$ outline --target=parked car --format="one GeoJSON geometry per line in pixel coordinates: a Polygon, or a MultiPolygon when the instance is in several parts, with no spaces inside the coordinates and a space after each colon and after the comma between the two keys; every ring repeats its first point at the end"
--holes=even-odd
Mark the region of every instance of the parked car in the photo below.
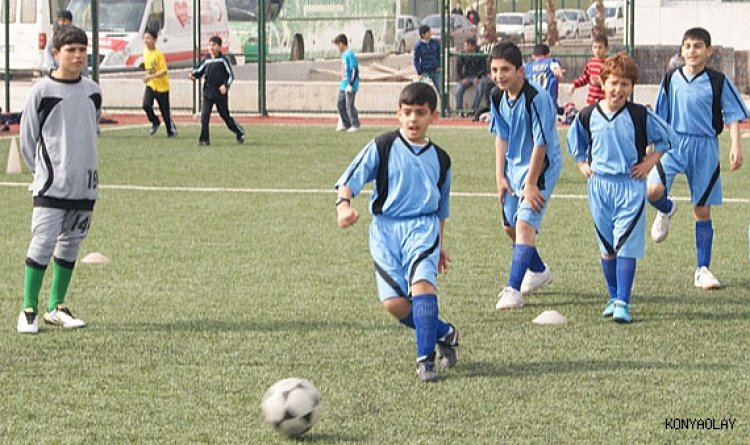
{"type": "Polygon", "coordinates": [[[407,52],[411,52],[420,38],[419,33],[420,22],[417,17],[408,15],[399,15],[397,18],[397,27],[395,45],[395,49],[398,54],[401,54],[407,52]]]}
{"type": "Polygon", "coordinates": [[[517,43],[521,43],[525,42],[524,33],[524,13],[500,13],[496,15],[496,33],[498,40],[510,40],[517,43]]]}
{"type": "MultiPolygon", "coordinates": [[[[525,14],[524,21],[524,31],[523,31],[525,42],[535,42],[535,24],[536,10],[530,10],[525,14]]],[[[546,10],[541,10],[542,32],[542,40],[546,40],[547,36],[547,30],[548,26],[547,19],[547,14],[546,10]]]]}
{"type": "MultiPolygon", "coordinates": [[[[451,22],[450,31],[450,38],[449,47],[461,48],[466,40],[472,36],[476,38],[477,34],[477,30],[476,26],[470,23],[468,19],[464,16],[453,14],[449,17],[451,22]]],[[[442,23],[440,14],[433,14],[425,17],[421,22],[424,25],[428,25],[431,29],[432,37],[440,40],[442,23]]]]}
{"type": "Polygon", "coordinates": [[[558,29],[560,37],[571,38],[577,38],[581,37],[590,38],[593,30],[593,24],[585,11],[578,9],[560,9],[556,11],[556,17],[558,29]]]}
{"type": "MultiPolygon", "coordinates": [[[[624,3],[620,1],[604,1],[604,22],[608,35],[612,36],[616,34],[624,33],[624,3]]],[[[596,3],[592,3],[588,9],[587,14],[590,18],[593,24],[595,25],[596,15],[596,3]]]]}

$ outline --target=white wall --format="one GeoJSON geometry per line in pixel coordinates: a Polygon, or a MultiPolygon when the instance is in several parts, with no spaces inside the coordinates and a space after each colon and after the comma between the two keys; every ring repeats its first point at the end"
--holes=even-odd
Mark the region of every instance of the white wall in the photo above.
{"type": "Polygon", "coordinates": [[[689,28],[699,26],[708,30],[711,34],[713,45],[728,47],[732,47],[736,50],[750,50],[750,38],[748,38],[747,27],[750,20],[750,3],[744,2],[723,2],[719,0],[691,1],[653,0],[637,0],[635,4],[635,45],[672,45],[676,47],[680,45],[683,33],[689,28]]]}

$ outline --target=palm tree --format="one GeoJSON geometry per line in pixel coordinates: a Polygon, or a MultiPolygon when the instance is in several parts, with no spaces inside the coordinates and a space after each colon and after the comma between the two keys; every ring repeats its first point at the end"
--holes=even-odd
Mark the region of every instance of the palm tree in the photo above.
{"type": "Polygon", "coordinates": [[[595,23],[593,33],[595,36],[602,35],[607,35],[607,31],[604,24],[604,17],[605,11],[604,7],[603,0],[595,0],[596,8],[596,12],[595,23]]]}
{"type": "Polygon", "coordinates": [[[492,45],[496,40],[496,23],[495,4],[494,0],[486,1],[486,8],[484,16],[484,33],[482,38],[485,45],[492,45]]]}
{"type": "Polygon", "coordinates": [[[554,45],[559,42],[559,35],[557,27],[556,16],[556,0],[546,0],[546,7],[548,20],[547,37],[547,42],[550,47],[554,45]]]}

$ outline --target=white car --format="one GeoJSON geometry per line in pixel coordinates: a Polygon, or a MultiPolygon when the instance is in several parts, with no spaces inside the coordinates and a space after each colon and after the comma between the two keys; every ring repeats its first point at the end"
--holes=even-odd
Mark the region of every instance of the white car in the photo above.
{"type": "MultiPolygon", "coordinates": [[[[624,3],[620,1],[604,1],[604,22],[608,35],[612,36],[616,34],[620,34],[624,33],[624,3]]],[[[592,3],[587,12],[587,13],[595,27],[596,13],[596,3],[592,3]]]]}
{"type": "Polygon", "coordinates": [[[496,16],[496,33],[498,41],[503,40],[509,40],[518,43],[525,43],[524,32],[524,13],[512,13],[498,13],[496,16]]]}
{"type": "MultiPolygon", "coordinates": [[[[530,10],[525,14],[524,21],[524,31],[523,31],[525,42],[535,42],[535,20],[536,14],[535,10],[530,10]]],[[[546,10],[542,10],[541,13],[542,37],[542,41],[546,40],[548,24],[547,21],[547,14],[546,10]]]]}
{"type": "Polygon", "coordinates": [[[592,22],[585,11],[578,9],[558,9],[556,12],[556,17],[559,34],[561,38],[574,38],[576,39],[581,37],[590,38],[592,34],[593,26],[592,22]]]}
{"type": "Polygon", "coordinates": [[[395,46],[395,50],[399,54],[412,51],[416,44],[420,39],[419,31],[420,23],[418,17],[407,15],[399,15],[397,18],[397,26],[395,46]]]}

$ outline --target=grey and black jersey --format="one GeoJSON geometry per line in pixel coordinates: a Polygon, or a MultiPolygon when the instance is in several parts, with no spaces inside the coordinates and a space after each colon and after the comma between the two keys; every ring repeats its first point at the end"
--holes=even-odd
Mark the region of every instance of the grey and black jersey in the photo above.
{"type": "Polygon", "coordinates": [[[30,91],[22,116],[20,134],[22,155],[26,164],[34,176],[33,185],[34,206],[86,210],[91,210],[98,194],[97,126],[102,100],[99,85],[85,77],[69,81],[47,77],[35,84],[30,91]]]}
{"type": "Polygon", "coordinates": [[[234,80],[233,72],[229,60],[222,54],[216,57],[208,57],[204,59],[198,67],[192,70],[193,76],[197,78],[204,77],[204,83],[203,90],[204,94],[210,94],[218,92],[218,89],[222,84],[229,88],[234,80]]]}

